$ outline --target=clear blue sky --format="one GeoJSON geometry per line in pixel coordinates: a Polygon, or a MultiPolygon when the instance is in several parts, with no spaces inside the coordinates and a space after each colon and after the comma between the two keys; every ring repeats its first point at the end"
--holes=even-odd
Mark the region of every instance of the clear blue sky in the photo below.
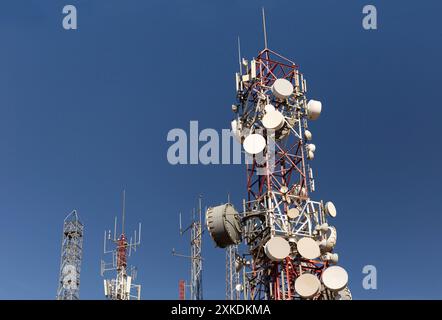
{"type": "MultiPolygon", "coordinates": [[[[197,194],[203,193],[205,205],[224,202],[228,191],[238,206],[245,193],[244,167],[240,165],[172,166],[167,163],[167,132],[173,128],[188,128],[190,120],[199,120],[201,128],[229,128],[231,117],[230,106],[235,97],[233,75],[237,69],[236,36],[241,35],[243,54],[251,59],[263,47],[259,7],[266,6],[270,48],[296,61],[308,79],[309,96],[323,101],[323,114],[312,126],[317,150],[314,162],[317,186],[316,199],[332,199],[337,206],[338,249],[341,263],[349,272],[351,289],[356,299],[375,299],[442,298],[441,257],[441,116],[442,29],[440,23],[441,1],[356,1],[352,0],[302,1],[140,1],[7,0],[0,3],[0,226],[1,275],[0,299],[53,299],[56,293],[63,217],[73,209],[77,209],[85,225],[84,257],[81,278],[81,299],[103,299],[102,279],[99,274],[103,231],[113,227],[113,216],[120,213],[122,187],[127,188],[127,228],[135,228],[138,221],[143,222],[143,245],[131,261],[138,266],[143,299],[178,297],[178,279],[189,277],[188,261],[170,255],[172,247],[184,252],[189,248],[178,234],[178,212],[188,213],[196,203],[197,194]],[[378,11],[378,31],[365,31],[361,25],[364,4],[376,4],[378,11]],[[62,9],[65,4],[75,4],[78,10],[78,31],[62,30],[62,9]],[[378,291],[362,290],[362,267],[367,264],[376,265],[378,272],[378,291]]],[[[207,234],[204,239],[204,293],[206,298],[224,298],[224,251],[215,249],[207,234]]]]}

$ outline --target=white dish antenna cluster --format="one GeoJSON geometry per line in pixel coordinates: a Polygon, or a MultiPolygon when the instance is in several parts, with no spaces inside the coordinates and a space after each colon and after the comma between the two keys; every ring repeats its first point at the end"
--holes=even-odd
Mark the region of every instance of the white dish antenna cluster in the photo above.
{"type": "MultiPolygon", "coordinates": [[[[297,278],[295,282],[295,290],[300,297],[307,299],[314,297],[324,288],[336,293],[336,299],[351,299],[351,295],[347,287],[348,279],[348,275],[345,269],[336,265],[339,258],[338,254],[333,252],[337,239],[337,232],[335,227],[331,226],[326,222],[315,227],[314,237],[305,236],[300,238],[296,241],[296,237],[288,240],[281,236],[275,236],[269,239],[264,247],[264,251],[267,257],[272,261],[279,262],[290,256],[298,255],[302,258],[308,260],[321,260],[328,263],[327,267],[323,271],[320,277],[311,273],[304,273],[297,278]]],[[[324,206],[324,210],[330,217],[336,217],[336,208],[332,202],[327,202],[324,206]]],[[[293,219],[298,218],[301,212],[297,207],[289,208],[287,215],[289,219],[293,219]]],[[[287,191],[282,187],[281,192],[287,191]]]]}
{"type": "Polygon", "coordinates": [[[324,239],[320,242],[320,246],[323,251],[327,251],[327,252],[331,251],[335,247],[337,240],[337,231],[335,227],[331,226],[327,226],[327,228],[325,231],[325,235],[324,239]]]}
{"type": "Polygon", "coordinates": [[[320,292],[322,286],[321,283],[328,289],[334,292],[340,292],[337,296],[338,299],[343,300],[352,299],[347,288],[348,280],[348,275],[344,268],[337,266],[332,266],[325,269],[321,276],[321,282],[316,275],[309,273],[305,273],[299,276],[295,281],[295,290],[301,298],[307,299],[312,298],[320,292]]]}
{"type": "MultiPolygon", "coordinates": [[[[307,116],[309,120],[314,120],[318,119],[322,110],[322,103],[319,101],[315,100],[311,100],[307,103],[306,110],[307,116]]],[[[313,160],[315,156],[316,147],[315,145],[311,143],[307,143],[306,146],[307,156],[308,160],[313,160]]],[[[307,142],[312,140],[312,135],[311,131],[305,129],[304,134],[304,138],[307,142]]]]}
{"type": "MultiPolygon", "coordinates": [[[[271,103],[267,103],[261,110],[262,114],[259,118],[261,122],[255,122],[253,125],[277,132],[277,138],[281,139],[286,136],[289,130],[282,130],[285,128],[286,120],[282,112],[278,110],[271,103]]],[[[263,152],[267,144],[266,140],[260,133],[255,133],[245,136],[243,130],[241,121],[239,118],[232,121],[232,132],[237,141],[243,144],[244,150],[251,155],[255,155],[263,152]]],[[[280,78],[275,80],[271,87],[271,92],[277,102],[284,101],[291,97],[294,93],[294,88],[291,82],[284,78],[280,78]]],[[[311,100],[309,102],[305,107],[308,118],[314,120],[318,118],[322,109],[321,101],[311,100]]],[[[310,131],[307,130],[304,132],[306,140],[311,140],[312,136],[310,131]]],[[[314,159],[314,150],[308,150],[307,154],[309,159],[314,159]]],[[[233,104],[232,109],[235,113],[238,112],[238,106],[233,104]]],[[[315,148],[314,144],[309,146],[315,148]]],[[[247,128],[248,130],[252,130],[251,128],[247,128]]]]}

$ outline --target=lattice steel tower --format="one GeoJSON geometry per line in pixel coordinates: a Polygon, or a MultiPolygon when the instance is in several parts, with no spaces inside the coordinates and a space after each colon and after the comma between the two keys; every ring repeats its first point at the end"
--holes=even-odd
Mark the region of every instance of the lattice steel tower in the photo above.
{"type": "Polygon", "coordinates": [[[80,276],[82,257],[83,235],[83,225],[80,221],[76,210],[74,210],[65,217],[63,225],[63,232],[61,254],[61,259],[59,277],[59,283],[57,293],[57,300],[79,300],[80,282],[80,276]]]}
{"type": "Polygon", "coordinates": [[[238,245],[231,245],[226,248],[226,296],[226,300],[240,300],[243,289],[241,273],[242,260],[238,252],[238,245]]]}
{"type": "Polygon", "coordinates": [[[185,296],[185,288],[188,287],[190,291],[190,300],[203,300],[202,274],[203,270],[202,245],[202,237],[203,233],[202,226],[202,210],[201,203],[202,197],[199,195],[199,203],[198,212],[192,211],[192,222],[187,228],[183,229],[181,221],[181,213],[180,216],[180,234],[182,235],[190,229],[190,244],[191,248],[189,256],[177,253],[173,248],[172,254],[179,257],[189,258],[191,265],[190,284],[187,285],[184,280],[180,280],[179,285],[179,297],[184,300],[185,296]]]}
{"type": "Polygon", "coordinates": [[[104,279],[104,287],[105,297],[110,300],[140,300],[141,296],[141,285],[137,285],[133,283],[137,275],[137,271],[135,267],[128,265],[128,258],[131,256],[132,250],[136,252],[136,248],[141,245],[141,223],[139,223],[138,235],[136,229],[134,232],[134,236],[129,239],[125,233],[125,191],[123,191],[122,225],[120,236],[117,239],[117,219],[115,216],[114,230],[113,235],[110,230],[104,232],[104,254],[110,254],[112,257],[112,262],[107,263],[102,260],[101,263],[101,275],[104,276],[105,272],[112,271],[116,271],[116,277],[112,279],[104,279]],[[112,249],[108,250],[106,243],[111,242],[112,249]]]}
{"type": "Polygon", "coordinates": [[[208,209],[206,214],[207,224],[212,237],[220,248],[243,243],[241,264],[246,271],[242,298],[254,300],[261,299],[283,300],[288,299],[352,299],[347,287],[348,277],[347,272],[337,264],[338,256],[334,251],[336,240],[336,228],[328,224],[328,219],[336,217],[336,209],[333,203],[313,200],[310,194],[316,190],[311,164],[315,156],[316,146],[311,143],[312,134],[309,128],[309,121],[318,119],[322,109],[321,101],[307,100],[307,83],[295,62],[268,48],[264,12],[263,13],[265,47],[252,61],[240,60],[240,72],[236,74],[237,103],[231,106],[236,118],[232,122],[232,133],[242,145],[246,153],[247,197],[243,205],[243,211],[240,215],[230,203],[208,209]]]}

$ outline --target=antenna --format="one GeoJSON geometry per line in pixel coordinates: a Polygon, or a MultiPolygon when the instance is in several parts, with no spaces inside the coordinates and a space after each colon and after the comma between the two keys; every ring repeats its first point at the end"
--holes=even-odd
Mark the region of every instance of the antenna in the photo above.
{"type": "Polygon", "coordinates": [[[200,193],[199,198],[199,223],[201,223],[202,219],[202,206],[201,202],[202,200],[202,196],[200,193]]]}
{"type": "Polygon", "coordinates": [[[125,220],[125,189],[123,189],[123,198],[122,215],[122,234],[124,234],[125,220]]]}
{"type": "Polygon", "coordinates": [[[238,60],[240,73],[242,76],[242,70],[241,53],[241,48],[240,39],[239,35],[237,40],[238,46],[238,60]]]}
{"type": "Polygon", "coordinates": [[[267,38],[266,25],[265,10],[263,6],[262,8],[262,19],[263,27],[264,41],[265,49],[269,48],[268,47],[267,42],[267,38]]]}
{"type": "Polygon", "coordinates": [[[114,235],[112,238],[110,229],[107,238],[105,231],[104,244],[104,254],[111,254],[112,258],[111,262],[101,261],[101,274],[103,277],[105,273],[111,271],[116,271],[115,279],[105,280],[105,297],[111,300],[139,300],[141,293],[141,285],[133,283],[136,277],[135,267],[128,265],[128,257],[132,255],[132,251],[136,252],[136,248],[141,245],[141,223],[139,223],[138,232],[134,229],[133,237],[131,236],[127,238],[124,233],[125,229],[125,189],[123,189],[122,220],[122,233],[118,238],[116,234],[117,226],[117,219],[115,216],[114,227],[114,235]],[[107,250],[106,242],[110,242],[111,244],[110,250],[107,250]]]}
{"type": "Polygon", "coordinates": [[[185,284],[185,280],[180,280],[179,285],[180,299],[185,297],[185,287],[189,288],[191,300],[203,300],[202,275],[202,264],[203,260],[202,255],[202,237],[203,233],[202,224],[202,195],[199,195],[198,200],[198,210],[193,209],[191,213],[192,220],[189,226],[184,229],[182,228],[181,213],[179,214],[180,224],[180,236],[190,230],[190,255],[187,255],[179,253],[174,249],[172,249],[172,255],[175,256],[189,259],[191,264],[191,272],[189,284],[185,284]]]}
{"type": "MultiPolygon", "coordinates": [[[[117,218],[115,215],[114,224],[114,238],[113,236],[114,241],[116,241],[116,237],[117,223],[117,218]]],[[[110,230],[109,233],[109,240],[111,236],[110,235],[110,230]]]]}

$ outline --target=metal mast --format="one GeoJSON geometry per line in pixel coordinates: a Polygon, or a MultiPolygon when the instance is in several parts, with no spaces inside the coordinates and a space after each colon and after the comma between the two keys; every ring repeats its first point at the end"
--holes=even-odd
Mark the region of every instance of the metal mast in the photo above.
{"type": "Polygon", "coordinates": [[[210,208],[206,214],[207,224],[212,237],[219,248],[244,243],[241,264],[245,271],[244,298],[254,300],[268,299],[272,300],[299,299],[352,299],[347,287],[348,275],[342,267],[336,266],[338,255],[333,252],[336,241],[336,228],[328,224],[327,218],[337,216],[334,203],[313,200],[310,194],[316,190],[311,165],[317,148],[311,142],[312,134],[309,130],[309,120],[317,120],[322,108],[321,102],[314,100],[306,101],[307,84],[296,63],[267,47],[267,37],[265,27],[265,17],[263,12],[265,47],[252,61],[242,60],[242,71],[236,74],[237,103],[231,106],[236,116],[232,123],[232,133],[243,146],[246,154],[247,199],[243,202],[243,213],[238,214],[231,204],[210,208]]]}
{"type": "Polygon", "coordinates": [[[198,213],[193,210],[192,215],[192,221],[190,225],[183,230],[181,220],[181,213],[180,216],[180,234],[183,235],[186,231],[190,230],[190,256],[176,253],[174,248],[172,252],[173,255],[190,259],[191,265],[190,284],[186,285],[184,281],[180,279],[179,286],[180,298],[184,299],[185,295],[184,288],[188,287],[190,291],[190,300],[203,300],[202,273],[203,269],[202,246],[202,237],[203,233],[202,226],[202,208],[201,204],[202,198],[200,195],[199,197],[198,213]]]}
{"type": "Polygon", "coordinates": [[[226,300],[240,300],[242,295],[243,287],[240,275],[241,275],[240,270],[242,265],[241,258],[238,252],[238,245],[232,245],[225,248],[226,254],[226,300]]]}
{"type": "Polygon", "coordinates": [[[57,300],[79,300],[80,280],[80,276],[82,256],[83,234],[83,225],[80,221],[76,210],[74,210],[65,217],[63,225],[63,231],[60,268],[59,277],[59,283],[57,293],[57,300]]]}
{"type": "Polygon", "coordinates": [[[139,225],[138,236],[136,229],[134,232],[134,236],[128,239],[125,233],[125,190],[123,190],[122,226],[121,234],[117,239],[117,219],[115,216],[114,230],[113,235],[110,230],[104,232],[104,254],[112,254],[112,262],[107,263],[102,260],[101,263],[101,275],[104,276],[104,273],[108,271],[116,271],[116,279],[104,279],[104,289],[106,298],[113,300],[140,300],[141,290],[141,285],[135,285],[132,281],[136,279],[136,268],[132,266],[129,267],[127,260],[131,255],[132,249],[134,252],[141,242],[141,222],[139,225]],[[113,249],[107,250],[106,242],[111,242],[112,248],[113,249]]]}

